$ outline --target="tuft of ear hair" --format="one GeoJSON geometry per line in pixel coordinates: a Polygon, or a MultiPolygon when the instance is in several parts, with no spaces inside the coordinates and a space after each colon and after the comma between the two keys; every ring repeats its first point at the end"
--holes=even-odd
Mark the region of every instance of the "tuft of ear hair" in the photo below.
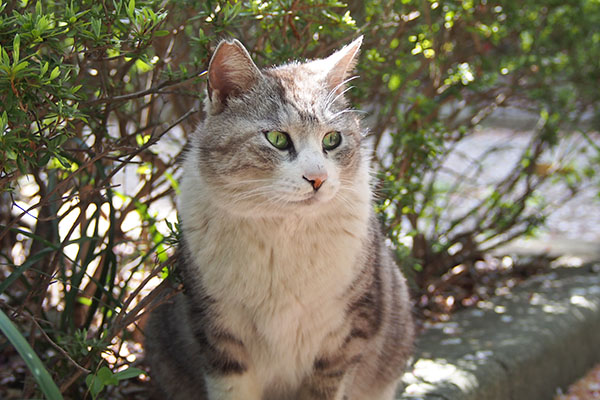
{"type": "Polygon", "coordinates": [[[219,113],[224,107],[230,97],[238,95],[250,89],[261,76],[261,72],[252,60],[248,52],[241,42],[235,39],[231,41],[223,40],[218,45],[211,59],[208,69],[208,92],[211,103],[210,109],[213,114],[219,113]]]}
{"type": "Polygon", "coordinates": [[[326,81],[329,89],[335,92],[335,94],[340,94],[344,89],[345,83],[349,76],[356,66],[361,45],[364,37],[362,35],[352,42],[323,60],[328,70],[326,81]]]}

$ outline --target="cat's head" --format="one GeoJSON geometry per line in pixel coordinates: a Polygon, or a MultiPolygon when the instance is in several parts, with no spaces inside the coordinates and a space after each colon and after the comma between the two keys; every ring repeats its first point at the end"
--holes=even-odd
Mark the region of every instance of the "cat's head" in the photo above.
{"type": "Polygon", "coordinates": [[[273,68],[259,70],[241,43],[237,40],[220,42],[208,67],[208,98],[206,104],[206,119],[199,132],[199,167],[205,183],[221,204],[235,213],[263,213],[274,214],[318,211],[353,201],[349,198],[354,192],[369,190],[365,186],[367,163],[364,150],[361,144],[363,136],[356,112],[349,109],[344,95],[350,75],[355,66],[362,37],[326,58],[300,63],[296,62],[273,68]]]}

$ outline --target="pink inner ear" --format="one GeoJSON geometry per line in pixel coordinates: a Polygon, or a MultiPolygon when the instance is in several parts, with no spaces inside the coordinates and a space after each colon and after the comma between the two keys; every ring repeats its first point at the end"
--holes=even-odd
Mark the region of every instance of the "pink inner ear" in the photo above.
{"type": "Polygon", "coordinates": [[[225,102],[226,98],[233,92],[235,88],[228,79],[223,79],[227,72],[224,70],[217,73],[213,72],[209,76],[209,93],[211,97],[216,96],[219,102],[225,102]]]}
{"type": "Polygon", "coordinates": [[[327,77],[327,81],[330,88],[332,90],[339,94],[344,90],[343,82],[346,80],[357,64],[360,48],[363,38],[361,35],[359,38],[327,58],[326,61],[332,65],[327,77]]]}
{"type": "Polygon", "coordinates": [[[224,104],[229,96],[234,96],[247,90],[254,84],[260,75],[260,72],[250,57],[247,51],[239,41],[235,40],[232,42],[221,42],[217,48],[211,60],[208,71],[209,87],[209,92],[212,99],[224,104]]]}

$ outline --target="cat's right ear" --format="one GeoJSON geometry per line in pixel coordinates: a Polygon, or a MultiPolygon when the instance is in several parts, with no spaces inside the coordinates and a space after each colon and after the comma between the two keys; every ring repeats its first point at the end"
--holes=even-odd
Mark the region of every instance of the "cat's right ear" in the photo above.
{"type": "Polygon", "coordinates": [[[219,43],[213,55],[208,68],[208,93],[211,104],[210,105],[211,112],[214,114],[221,112],[227,103],[229,98],[240,94],[250,89],[261,76],[261,72],[252,60],[248,52],[245,48],[238,40],[234,39],[233,41],[223,41],[219,43]]]}

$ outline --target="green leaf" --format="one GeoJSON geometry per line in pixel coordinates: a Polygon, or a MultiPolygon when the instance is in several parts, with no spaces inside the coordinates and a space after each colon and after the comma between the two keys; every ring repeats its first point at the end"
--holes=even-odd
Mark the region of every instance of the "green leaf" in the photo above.
{"type": "Polygon", "coordinates": [[[25,68],[29,65],[29,62],[25,61],[23,61],[19,63],[12,68],[12,72],[13,74],[17,74],[17,73],[25,68]]]}
{"type": "Polygon", "coordinates": [[[396,90],[400,87],[401,81],[401,77],[397,74],[393,74],[390,78],[390,79],[388,83],[388,88],[392,91],[396,90]]]}
{"type": "Polygon", "coordinates": [[[27,169],[28,163],[24,158],[25,157],[18,157],[16,160],[19,171],[24,175],[28,173],[28,167],[27,169]]]}
{"type": "Polygon", "coordinates": [[[8,116],[6,111],[4,111],[0,117],[0,134],[4,133],[8,125],[8,116]]]}
{"type": "Polygon", "coordinates": [[[100,37],[102,21],[98,18],[91,17],[91,22],[92,30],[96,38],[98,38],[100,37]]]}
{"type": "Polygon", "coordinates": [[[76,300],[77,302],[84,305],[90,306],[92,305],[92,301],[91,299],[86,297],[80,297],[82,296],[76,298],[76,300]]]}
{"type": "Polygon", "coordinates": [[[47,71],[49,67],[49,63],[47,62],[45,62],[42,66],[40,70],[40,77],[42,77],[47,71]]]}
{"type": "Polygon", "coordinates": [[[13,41],[13,65],[16,65],[20,57],[20,35],[16,34],[13,41]]]}
{"type": "Polygon", "coordinates": [[[52,71],[50,75],[50,80],[54,80],[55,78],[59,76],[60,72],[59,66],[56,66],[52,71]]]}
{"type": "Polygon", "coordinates": [[[135,6],[135,0],[130,0],[128,4],[127,10],[127,14],[132,22],[133,22],[134,18],[135,6]]]}
{"type": "Polygon", "coordinates": [[[117,379],[109,368],[105,366],[102,366],[98,371],[96,375],[99,380],[105,385],[117,385],[118,383],[118,379],[117,379]]]}
{"type": "Polygon", "coordinates": [[[60,168],[67,169],[67,170],[71,169],[72,165],[69,161],[69,160],[59,154],[55,154],[55,159],[60,163],[56,165],[60,168]]]}
{"type": "Polygon", "coordinates": [[[112,373],[108,367],[104,366],[98,370],[98,371],[96,375],[102,382],[108,381],[112,375],[112,373]]]}
{"type": "Polygon", "coordinates": [[[93,398],[95,399],[99,393],[103,390],[104,386],[105,386],[96,375],[92,374],[88,374],[90,375],[87,375],[85,381],[91,393],[93,398]]]}
{"type": "Polygon", "coordinates": [[[113,5],[115,8],[117,16],[118,15],[122,12],[121,11],[123,1],[121,0],[118,1],[114,0],[113,1],[113,5]]]}
{"type": "Polygon", "coordinates": [[[179,183],[177,180],[170,172],[166,171],[165,172],[163,175],[164,175],[171,185],[171,186],[175,191],[176,195],[180,193],[179,183]]]}
{"type": "Polygon", "coordinates": [[[145,73],[153,69],[153,65],[147,63],[140,59],[138,59],[135,61],[135,65],[139,72],[141,73],[145,73]]]}
{"type": "Polygon", "coordinates": [[[128,369],[118,372],[114,375],[119,381],[138,377],[140,375],[146,373],[142,370],[137,368],[131,367],[128,368],[128,369]]]}
{"type": "Polygon", "coordinates": [[[42,362],[23,336],[14,325],[3,311],[0,309],[0,329],[16,349],[25,362],[46,398],[52,400],[62,400],[63,398],[59,390],[42,362]]]}
{"type": "Polygon", "coordinates": [[[154,36],[159,37],[161,37],[169,35],[170,32],[167,30],[158,30],[154,32],[154,36]]]}
{"type": "Polygon", "coordinates": [[[0,51],[2,59],[2,64],[6,66],[9,66],[10,64],[10,60],[7,51],[0,46],[0,51]]]}

